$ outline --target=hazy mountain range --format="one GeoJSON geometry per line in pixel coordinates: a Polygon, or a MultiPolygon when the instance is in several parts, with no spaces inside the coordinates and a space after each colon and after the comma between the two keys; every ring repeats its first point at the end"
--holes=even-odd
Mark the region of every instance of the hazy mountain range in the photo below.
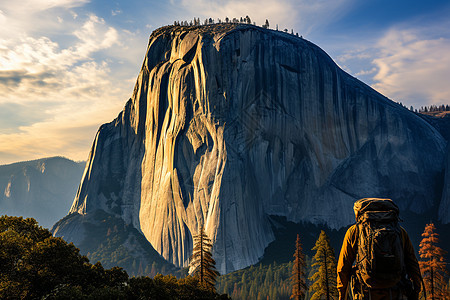
{"type": "Polygon", "coordinates": [[[35,218],[39,223],[42,226],[50,229],[56,221],[63,217],[70,209],[85,166],[85,162],[75,162],[62,157],[52,157],[0,166],[0,214],[29,217],[35,218]]]}

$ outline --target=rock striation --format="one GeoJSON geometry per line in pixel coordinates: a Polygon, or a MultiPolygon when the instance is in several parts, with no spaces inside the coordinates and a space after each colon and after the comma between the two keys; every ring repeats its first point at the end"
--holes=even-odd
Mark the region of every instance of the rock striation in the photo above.
{"type": "MultiPolygon", "coordinates": [[[[219,272],[224,273],[245,267],[258,261],[267,246],[274,238],[268,215],[286,216],[289,221],[325,224],[335,229],[353,223],[352,206],[355,200],[364,197],[388,197],[396,200],[401,209],[421,213],[439,206],[447,141],[430,123],[385,97],[340,69],[327,54],[315,45],[299,37],[250,25],[218,24],[198,27],[167,26],[154,31],[150,38],[146,55],[131,98],[115,121],[101,126],[95,139],[80,186],[70,212],[70,217],[85,217],[99,209],[120,217],[142,232],[155,249],[166,259],[178,266],[186,266],[192,250],[192,236],[203,223],[207,233],[214,243],[214,255],[219,272]]],[[[82,239],[84,233],[76,229],[76,221],[67,226],[63,222],[55,225],[53,233],[70,239],[82,239]]]]}

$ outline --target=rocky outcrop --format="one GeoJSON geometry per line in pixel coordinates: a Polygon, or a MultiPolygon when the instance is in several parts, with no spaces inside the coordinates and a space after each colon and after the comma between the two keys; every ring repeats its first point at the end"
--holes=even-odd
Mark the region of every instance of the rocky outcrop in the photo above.
{"type": "MultiPolygon", "coordinates": [[[[446,142],[438,131],[420,117],[386,98],[340,69],[324,51],[306,40],[284,33],[249,25],[219,24],[199,27],[168,26],[154,31],[132,97],[116,120],[101,127],[95,139],[82,181],[70,213],[87,215],[99,209],[112,213],[138,228],[163,257],[179,266],[186,266],[192,249],[192,237],[202,223],[214,244],[214,255],[219,271],[223,273],[242,268],[258,261],[267,245],[274,237],[267,215],[281,215],[294,222],[306,221],[338,228],[353,222],[352,204],[356,199],[364,197],[388,197],[396,200],[401,209],[421,213],[439,205],[440,186],[436,186],[437,178],[442,175],[446,142]]],[[[64,226],[55,226],[54,233],[69,238],[64,226]]]]}
{"type": "Polygon", "coordinates": [[[0,215],[5,215],[32,217],[36,219],[41,226],[49,228],[58,220],[68,213],[75,193],[82,175],[85,162],[79,163],[60,157],[52,157],[0,166],[0,215]]]}

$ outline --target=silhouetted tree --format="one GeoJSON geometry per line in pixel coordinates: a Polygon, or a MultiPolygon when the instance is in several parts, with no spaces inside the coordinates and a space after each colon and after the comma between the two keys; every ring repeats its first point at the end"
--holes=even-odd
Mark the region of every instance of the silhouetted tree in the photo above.
{"type": "Polygon", "coordinates": [[[436,245],[439,241],[439,236],[435,231],[436,229],[434,224],[430,223],[425,226],[424,233],[421,234],[423,238],[419,245],[420,249],[419,250],[420,259],[419,264],[427,293],[431,298],[432,300],[437,299],[443,299],[442,296],[445,292],[446,278],[447,274],[446,269],[446,265],[444,257],[446,253],[444,250],[436,245]]]}
{"type": "Polygon", "coordinates": [[[215,261],[212,256],[211,251],[213,244],[204,231],[203,225],[201,225],[198,234],[193,237],[194,245],[193,249],[193,253],[190,259],[190,273],[195,276],[199,278],[199,281],[211,290],[215,291],[215,285],[216,279],[219,274],[215,268],[215,261]]]}
{"type": "Polygon", "coordinates": [[[294,260],[291,279],[292,287],[292,292],[291,299],[299,300],[304,297],[307,289],[305,277],[306,264],[305,259],[303,252],[302,246],[299,235],[297,233],[296,248],[294,254],[294,260]]]}
{"type": "Polygon", "coordinates": [[[338,295],[336,284],[337,265],[334,250],[331,246],[329,239],[325,232],[322,230],[318,239],[313,249],[311,249],[316,251],[314,258],[314,262],[312,266],[317,268],[316,272],[309,278],[314,282],[310,288],[310,292],[314,292],[310,300],[316,300],[325,297],[326,300],[337,299],[338,295]]]}
{"type": "Polygon", "coordinates": [[[269,23],[268,19],[266,19],[264,27],[268,29],[269,27],[269,23]]]}

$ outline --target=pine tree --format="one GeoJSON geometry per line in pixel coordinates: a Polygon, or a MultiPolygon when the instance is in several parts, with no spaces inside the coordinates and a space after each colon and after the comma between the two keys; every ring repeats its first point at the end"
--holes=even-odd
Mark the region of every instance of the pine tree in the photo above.
{"type": "Polygon", "coordinates": [[[297,233],[296,248],[294,255],[294,261],[292,271],[291,281],[292,285],[292,292],[291,299],[299,300],[305,296],[307,286],[305,280],[305,270],[306,268],[305,257],[303,253],[302,246],[299,235],[297,233]]]}
{"type": "Polygon", "coordinates": [[[421,259],[419,263],[427,294],[431,297],[432,300],[437,299],[443,299],[442,296],[445,292],[445,284],[446,286],[445,278],[447,274],[446,269],[446,264],[444,259],[445,251],[436,245],[439,241],[438,235],[435,231],[436,229],[434,224],[430,223],[425,226],[424,233],[421,234],[423,238],[419,245],[420,248],[419,253],[421,259]]]}
{"type": "Polygon", "coordinates": [[[329,239],[325,232],[322,230],[318,239],[313,249],[311,249],[316,251],[314,258],[314,262],[312,266],[316,268],[316,272],[309,278],[314,282],[310,289],[313,294],[310,300],[316,300],[325,297],[326,300],[337,299],[338,295],[336,284],[337,265],[334,250],[331,246],[329,239]]]}
{"type": "Polygon", "coordinates": [[[197,276],[202,284],[215,292],[215,285],[217,277],[219,274],[215,268],[215,261],[212,256],[211,251],[213,244],[204,231],[203,224],[199,230],[198,234],[193,237],[194,242],[193,253],[190,259],[190,265],[191,275],[197,276]]]}
{"type": "Polygon", "coordinates": [[[232,295],[232,299],[237,299],[240,293],[238,288],[237,283],[234,283],[234,287],[232,295]]]}

